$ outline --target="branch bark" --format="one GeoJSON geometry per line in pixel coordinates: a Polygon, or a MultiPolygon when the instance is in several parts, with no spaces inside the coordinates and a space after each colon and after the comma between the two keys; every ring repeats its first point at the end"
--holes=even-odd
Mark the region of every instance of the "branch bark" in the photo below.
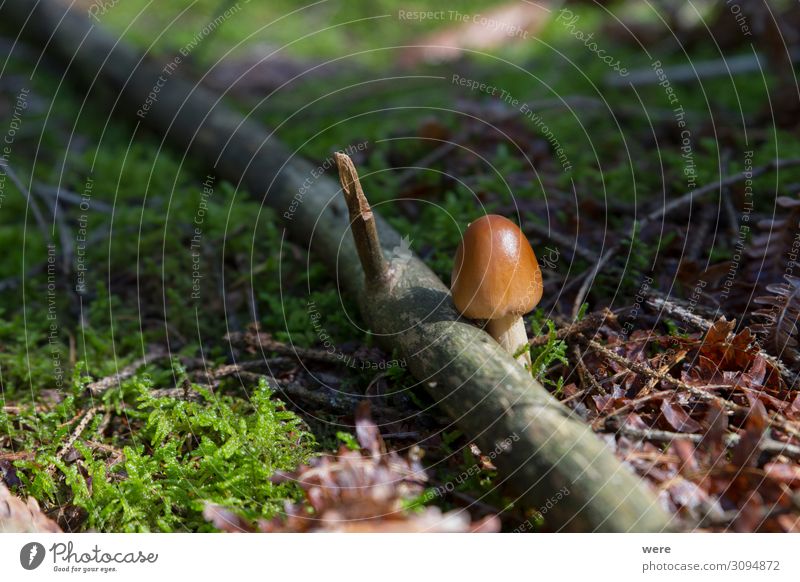
{"type": "MultiPolygon", "coordinates": [[[[660,531],[670,528],[670,519],[632,471],[622,465],[588,427],[555,400],[484,331],[460,319],[450,299],[449,290],[417,257],[387,258],[386,281],[379,292],[365,292],[365,276],[352,238],[347,209],[337,183],[326,176],[315,181],[312,190],[300,195],[302,185],[315,168],[274,139],[262,126],[224,107],[219,98],[172,73],[160,87],[157,101],[147,99],[164,69],[93,25],[83,14],[71,12],[54,0],[40,0],[33,8],[29,0],[6,0],[0,9],[0,21],[16,27],[66,64],[68,74],[78,71],[91,87],[98,82],[111,88],[120,98],[114,106],[115,113],[143,122],[164,135],[176,147],[212,166],[217,174],[250,191],[282,215],[292,238],[306,245],[337,274],[346,291],[359,300],[366,322],[385,346],[398,349],[408,361],[412,373],[465,434],[485,450],[502,450],[493,461],[499,469],[499,483],[518,496],[521,505],[536,509],[546,504],[555,492],[566,486],[571,493],[548,510],[548,520],[554,529],[572,531],[660,531]]],[[[374,220],[384,252],[399,246],[401,237],[375,213],[374,220]]]]}

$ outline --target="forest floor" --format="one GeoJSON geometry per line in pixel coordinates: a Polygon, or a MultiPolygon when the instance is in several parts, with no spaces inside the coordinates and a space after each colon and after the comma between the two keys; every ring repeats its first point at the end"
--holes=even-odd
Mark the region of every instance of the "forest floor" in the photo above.
{"type": "MultiPolygon", "coordinates": [[[[777,95],[783,86],[780,69],[681,80],[681,66],[750,51],[740,39],[719,48],[687,26],[679,40],[641,25],[655,51],[651,55],[597,7],[573,7],[579,21],[557,16],[542,25],[534,42],[504,44],[487,53],[432,64],[413,51],[369,52],[373,47],[404,43],[441,31],[442,23],[397,24],[397,9],[348,7],[332,13],[321,7],[276,27],[269,47],[254,41],[257,21],[268,22],[292,3],[278,1],[259,17],[227,22],[182,64],[182,73],[218,90],[244,74],[226,96],[240,111],[261,121],[281,140],[334,176],[333,151],[350,150],[371,201],[443,281],[449,282],[453,256],[465,226],[483,213],[505,214],[523,225],[543,269],[545,296],[528,318],[534,375],[600,435],[626,465],[643,477],[686,530],[800,531],[800,399],[795,325],[800,306],[800,272],[795,272],[800,218],[800,139],[792,112],[777,95]],[[272,48],[299,39],[289,54],[250,68],[272,48]],[[602,60],[581,38],[592,32],[614,59],[602,60]],[[382,12],[394,15],[393,27],[356,21],[382,12]],[[710,184],[698,198],[669,208],[664,204],[710,184]],[[647,77],[641,84],[619,83],[621,62],[627,74],[647,77]],[[319,32],[300,39],[309,23],[319,32]]],[[[46,59],[33,68],[38,49],[19,44],[12,53],[1,27],[0,132],[10,139],[0,197],[0,478],[14,494],[33,497],[62,529],[72,531],[207,531],[237,528],[307,530],[309,463],[342,480],[374,451],[391,451],[398,486],[389,498],[371,502],[424,530],[433,512],[467,509],[471,520],[489,529],[549,531],[546,508],[520,507],[496,487],[492,451],[480,451],[440,414],[396,354],[383,353],[360,325],[354,299],[339,294],[335,278],[286,235],[278,214],[145,132],[103,113],[113,98],[98,87],[88,95],[46,59]],[[358,406],[368,395],[371,411],[358,406]]],[[[129,1],[99,17],[102,24],[159,60],[180,52],[219,4],[198,2],[180,18],[182,34],[151,38],[184,8],[160,6],[136,16],[145,3],[129,1]]],[[[317,512],[367,502],[342,494],[309,504],[317,512]]]]}

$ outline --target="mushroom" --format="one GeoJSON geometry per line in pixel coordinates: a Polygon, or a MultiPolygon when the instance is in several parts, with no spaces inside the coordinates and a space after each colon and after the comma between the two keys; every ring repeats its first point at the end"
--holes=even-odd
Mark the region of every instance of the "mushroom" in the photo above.
{"type": "MultiPolygon", "coordinates": [[[[451,282],[451,289],[455,306],[461,314],[470,319],[487,320],[486,331],[512,355],[518,352],[528,341],[522,316],[532,310],[540,301],[543,290],[541,272],[535,255],[526,237],[513,222],[499,215],[486,215],[468,225],[455,256],[451,282]]],[[[531,367],[530,351],[525,350],[518,358],[519,363],[531,367]]]]}

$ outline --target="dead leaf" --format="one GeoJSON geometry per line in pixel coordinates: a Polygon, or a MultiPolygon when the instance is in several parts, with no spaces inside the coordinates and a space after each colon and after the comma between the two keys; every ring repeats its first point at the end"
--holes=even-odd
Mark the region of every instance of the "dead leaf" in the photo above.
{"type": "Polygon", "coordinates": [[[25,503],[19,498],[11,494],[5,485],[0,484],[0,533],[58,533],[62,531],[55,522],[42,513],[36,500],[30,496],[25,503]]]}
{"type": "Polygon", "coordinates": [[[369,403],[365,401],[359,405],[356,415],[356,433],[363,450],[355,451],[342,447],[336,455],[325,455],[314,459],[294,472],[279,474],[273,479],[277,482],[293,481],[301,487],[305,495],[304,503],[286,503],[283,516],[253,525],[224,508],[212,505],[206,506],[204,516],[219,529],[226,531],[298,532],[443,532],[499,531],[500,523],[496,516],[490,516],[473,524],[467,512],[460,510],[443,513],[438,507],[428,507],[415,511],[408,509],[408,503],[416,499],[423,493],[427,477],[414,449],[404,457],[394,451],[387,451],[377,427],[369,417],[369,403]]]}
{"type": "Polygon", "coordinates": [[[757,458],[760,444],[768,423],[766,410],[762,402],[758,400],[754,400],[749,411],[745,425],[745,429],[739,441],[733,449],[732,461],[736,466],[741,467],[755,465],[757,458]]]}
{"type": "Polygon", "coordinates": [[[698,432],[701,428],[700,424],[694,420],[685,412],[681,406],[671,399],[663,399],[661,402],[661,411],[664,417],[673,428],[679,432],[686,433],[693,433],[698,432]]]}

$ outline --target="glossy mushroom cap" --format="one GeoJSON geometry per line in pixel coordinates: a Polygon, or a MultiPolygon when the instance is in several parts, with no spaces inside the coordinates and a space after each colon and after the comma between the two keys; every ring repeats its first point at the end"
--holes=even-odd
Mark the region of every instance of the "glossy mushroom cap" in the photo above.
{"type": "Polygon", "coordinates": [[[513,222],[499,215],[486,215],[471,223],[466,230],[455,256],[451,285],[454,302],[460,313],[471,319],[495,319],[511,315],[522,315],[532,310],[540,301],[543,292],[541,272],[535,255],[526,237],[513,222]]]}

